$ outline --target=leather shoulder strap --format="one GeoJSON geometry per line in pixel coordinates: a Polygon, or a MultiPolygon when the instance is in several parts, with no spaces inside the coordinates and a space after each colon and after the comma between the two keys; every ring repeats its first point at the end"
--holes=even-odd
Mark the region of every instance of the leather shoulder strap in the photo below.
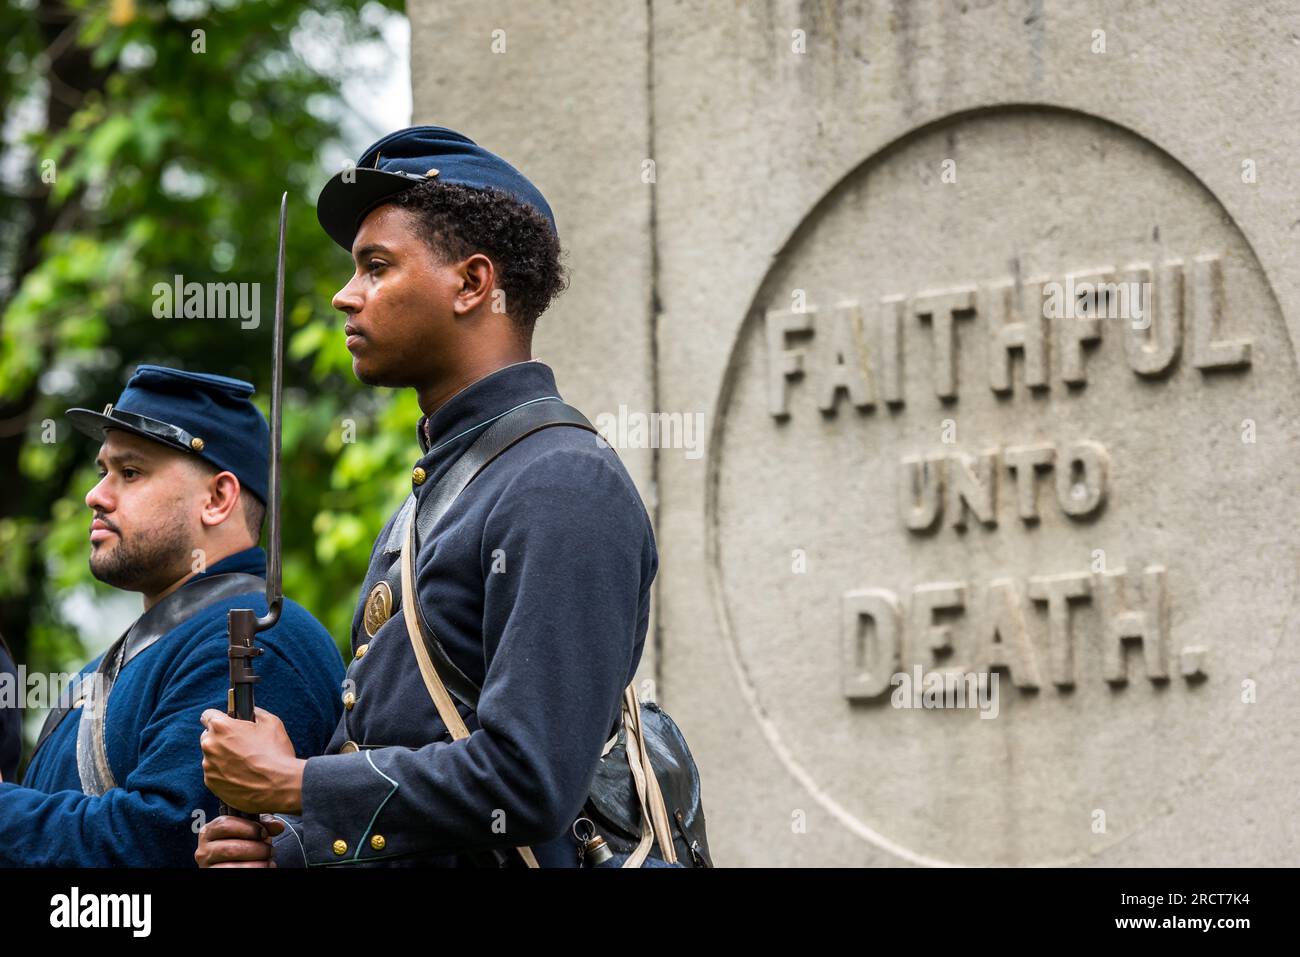
{"type": "MultiPolygon", "coordinates": [[[[242,573],[228,573],[203,578],[185,585],[144,614],[104,652],[96,674],[107,674],[110,668],[112,680],[137,655],[149,647],[166,633],[204,609],[227,597],[240,594],[265,591],[265,579],[242,573]]],[[[33,752],[32,760],[50,734],[73,709],[71,705],[89,691],[91,675],[84,675],[65,691],[60,701],[47,717],[33,752]]]]}
{"type": "MultiPolygon", "coordinates": [[[[461,492],[493,461],[508,449],[529,435],[548,427],[567,426],[582,428],[595,433],[595,429],[580,411],[559,400],[547,400],[517,409],[499,418],[461,455],[420,504],[414,533],[410,535],[411,547],[418,553],[419,543],[426,540],[433,527],[452,505],[461,492]]],[[[428,651],[448,689],[457,699],[476,709],[481,689],[449,657],[428,622],[417,602],[415,608],[428,651]]]]}
{"type": "Polygon", "coordinates": [[[265,594],[266,580],[246,573],[228,573],[203,578],[184,586],[150,609],[125,635],[119,648],[110,649],[101,662],[99,671],[104,680],[91,685],[82,708],[77,737],[77,764],[83,792],[93,796],[101,795],[117,786],[107,755],[105,737],[108,698],[122,670],[137,656],[171,631],[199,613],[225,599],[251,593],[265,594]]]}
{"type": "Polygon", "coordinates": [[[596,434],[596,430],[579,410],[559,400],[545,400],[522,407],[498,418],[457,460],[420,505],[417,529],[417,542],[425,540],[430,530],[451,506],[459,495],[481,471],[506,450],[527,436],[546,428],[556,426],[574,426],[596,434]]]}
{"type": "MultiPolygon", "coordinates": [[[[498,456],[525,437],[544,428],[566,425],[597,432],[581,412],[561,402],[540,402],[508,414],[499,419],[454,463],[410,520],[400,559],[403,612],[408,634],[428,692],[455,741],[469,736],[468,730],[440,676],[440,670],[453,672],[472,689],[471,707],[476,707],[480,689],[450,662],[432,630],[428,628],[414,590],[414,557],[418,549],[417,532],[425,537],[460,493],[498,456]]],[[[633,685],[628,684],[623,697],[624,726],[629,732],[628,759],[643,817],[643,838],[623,867],[639,867],[648,854],[650,846],[657,838],[664,861],[676,863],[676,855],[661,791],[650,762],[641,727],[638,703],[633,685]]],[[[515,848],[530,869],[540,866],[529,847],[515,848]]],[[[607,754],[617,736],[617,731],[602,751],[607,754]]]]}
{"type": "MultiPolygon", "coordinates": [[[[427,637],[424,633],[415,610],[418,606],[413,585],[413,567],[415,523],[413,515],[408,524],[408,536],[400,557],[403,614],[409,638],[418,663],[422,678],[440,716],[456,741],[469,737],[470,733],[435,668],[429,654],[427,637]]],[[[520,846],[515,848],[528,868],[537,868],[539,865],[530,847],[520,846]]]]}

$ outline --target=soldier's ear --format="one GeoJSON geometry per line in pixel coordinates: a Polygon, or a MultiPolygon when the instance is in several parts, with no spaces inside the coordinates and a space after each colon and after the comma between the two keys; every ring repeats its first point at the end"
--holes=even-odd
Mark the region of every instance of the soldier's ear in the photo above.
{"type": "Polygon", "coordinates": [[[482,301],[486,300],[496,313],[505,310],[501,308],[495,308],[503,305],[503,291],[494,301],[493,296],[497,277],[495,265],[490,258],[480,253],[475,253],[453,266],[461,280],[461,289],[453,305],[458,312],[465,313],[477,308],[482,301]]]}
{"type": "Polygon", "coordinates": [[[222,471],[214,474],[207,480],[207,493],[202,505],[200,519],[205,526],[214,528],[231,519],[240,498],[241,490],[239,479],[231,471],[222,471]]]}

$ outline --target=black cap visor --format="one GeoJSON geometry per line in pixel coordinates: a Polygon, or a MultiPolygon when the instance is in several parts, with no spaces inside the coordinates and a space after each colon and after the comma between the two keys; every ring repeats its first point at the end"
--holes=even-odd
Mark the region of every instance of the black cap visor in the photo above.
{"type": "Polygon", "coordinates": [[[325,231],[336,243],[350,253],[357,232],[366,214],[393,196],[422,182],[425,178],[413,173],[391,172],[366,168],[356,168],[341,172],[329,180],[322,190],[317,201],[318,220],[325,231]],[[344,181],[347,176],[353,181],[344,181]]]}
{"type": "Polygon", "coordinates": [[[119,429],[183,451],[195,453],[202,449],[202,443],[184,429],[152,418],[110,408],[107,413],[98,413],[88,409],[76,408],[67,410],[65,414],[78,431],[96,440],[103,441],[107,430],[119,429]],[[193,447],[198,440],[199,448],[193,447]]]}

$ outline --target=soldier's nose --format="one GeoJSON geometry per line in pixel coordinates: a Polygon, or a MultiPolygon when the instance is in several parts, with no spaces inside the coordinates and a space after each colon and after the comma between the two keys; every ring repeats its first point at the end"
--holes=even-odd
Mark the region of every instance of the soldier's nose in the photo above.
{"type": "Polygon", "coordinates": [[[361,296],[352,291],[351,282],[335,294],[332,300],[332,306],[337,310],[351,314],[360,311],[362,304],[361,296]]]}
{"type": "Polygon", "coordinates": [[[96,517],[100,517],[101,513],[112,511],[112,501],[104,489],[106,478],[99,481],[87,494],[85,498],[85,504],[94,512],[96,517]]]}

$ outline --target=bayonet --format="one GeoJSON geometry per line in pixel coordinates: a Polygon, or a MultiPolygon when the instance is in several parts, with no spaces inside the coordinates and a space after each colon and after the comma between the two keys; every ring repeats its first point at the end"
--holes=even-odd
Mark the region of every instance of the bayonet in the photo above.
{"type": "MultiPolygon", "coordinates": [[[[228,647],[230,678],[227,714],[235,719],[255,721],[254,686],[261,678],[253,670],[253,659],[263,651],[254,645],[254,635],[275,626],[280,617],[283,603],[281,566],[281,501],[280,476],[283,375],[283,347],[287,205],[287,192],[282,195],[280,211],[274,323],[270,432],[271,450],[268,500],[269,526],[269,551],[266,593],[267,614],[258,617],[252,609],[231,609],[228,613],[228,647]]],[[[221,802],[221,813],[256,820],[258,815],[237,810],[221,802]]]]}

